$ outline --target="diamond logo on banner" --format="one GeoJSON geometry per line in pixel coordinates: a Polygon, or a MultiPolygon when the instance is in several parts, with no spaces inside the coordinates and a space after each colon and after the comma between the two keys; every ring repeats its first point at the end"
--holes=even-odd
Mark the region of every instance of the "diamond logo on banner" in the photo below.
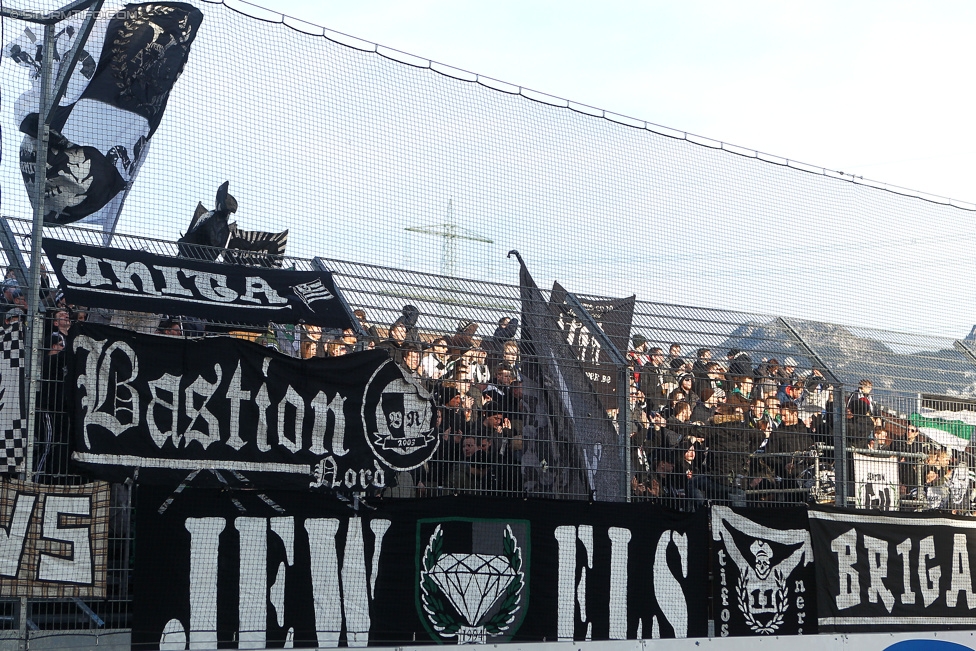
{"type": "Polygon", "coordinates": [[[513,530],[513,524],[521,537],[526,538],[525,524],[494,521],[464,521],[437,523],[431,535],[421,534],[428,542],[423,550],[420,564],[418,608],[435,640],[455,638],[459,644],[507,640],[518,630],[528,605],[526,555],[513,530]],[[456,549],[466,539],[476,548],[467,553],[456,549]],[[445,550],[445,539],[452,548],[445,550]]]}
{"type": "Polygon", "coordinates": [[[429,574],[447,596],[457,611],[471,624],[481,621],[489,610],[503,594],[516,573],[503,556],[488,556],[480,554],[446,554],[440,558],[429,574]]]}

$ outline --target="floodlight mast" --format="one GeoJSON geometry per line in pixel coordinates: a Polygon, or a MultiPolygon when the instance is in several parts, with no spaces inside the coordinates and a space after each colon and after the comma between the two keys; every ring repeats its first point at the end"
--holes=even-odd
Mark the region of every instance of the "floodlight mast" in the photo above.
{"type": "Polygon", "coordinates": [[[453,201],[450,199],[448,207],[447,223],[406,227],[406,231],[425,234],[443,238],[441,268],[441,275],[452,278],[456,277],[457,240],[465,240],[492,244],[493,240],[482,236],[475,232],[456,225],[454,220],[453,201]]]}

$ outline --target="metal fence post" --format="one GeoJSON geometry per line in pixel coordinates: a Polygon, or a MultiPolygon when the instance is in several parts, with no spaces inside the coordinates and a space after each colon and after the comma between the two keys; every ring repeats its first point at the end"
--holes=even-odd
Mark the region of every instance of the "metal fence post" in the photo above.
{"type": "Polygon", "coordinates": [[[64,94],[84,46],[91,32],[103,0],[79,0],[63,7],[58,11],[34,19],[44,22],[44,31],[41,67],[41,85],[38,103],[33,200],[33,216],[30,266],[27,278],[27,299],[26,332],[29,349],[27,360],[27,430],[24,477],[29,480],[32,475],[34,430],[37,420],[37,394],[43,355],[41,336],[43,329],[43,317],[40,296],[43,225],[46,209],[46,166],[53,113],[64,94]],[[60,61],[58,75],[54,78],[53,64],[57,49],[53,26],[61,20],[62,14],[87,9],[88,13],[71,46],[60,61]]]}
{"type": "Polygon", "coordinates": [[[33,445],[37,411],[36,393],[41,362],[40,337],[43,325],[40,307],[41,244],[45,211],[46,167],[50,126],[44,118],[48,115],[52,91],[53,57],[48,55],[53,48],[54,34],[53,24],[46,24],[44,28],[44,54],[42,62],[41,79],[35,154],[34,208],[30,268],[28,275],[26,329],[29,353],[27,367],[28,380],[24,478],[30,479],[33,467],[33,445]]]}
{"type": "MultiPolygon", "coordinates": [[[[68,82],[93,26],[98,11],[103,0],[83,0],[65,6],[61,11],[91,8],[71,47],[62,60],[57,80],[54,79],[53,63],[56,56],[54,26],[60,19],[54,12],[41,17],[44,23],[43,48],[40,75],[41,82],[37,117],[33,195],[33,215],[30,266],[26,277],[27,309],[25,321],[28,350],[26,369],[27,377],[27,407],[23,478],[29,481],[33,475],[35,428],[37,424],[37,399],[43,355],[41,338],[44,318],[40,294],[43,226],[46,209],[46,178],[51,119],[56,105],[65,92],[68,82]]],[[[29,603],[27,598],[21,598],[19,603],[18,624],[20,649],[28,649],[28,627],[29,603]]]]}
{"type": "Polygon", "coordinates": [[[835,506],[842,507],[847,507],[847,481],[848,477],[846,447],[847,438],[846,423],[846,404],[843,386],[835,384],[833,395],[833,428],[834,450],[835,496],[835,506]]]}
{"type": "MultiPolygon", "coordinates": [[[[28,349],[26,370],[27,374],[27,411],[23,478],[28,481],[32,478],[37,404],[36,394],[41,363],[40,339],[43,328],[43,316],[40,309],[40,272],[42,231],[45,211],[46,167],[50,126],[46,119],[50,106],[52,91],[53,57],[49,55],[53,48],[54,36],[53,24],[44,25],[44,47],[41,68],[41,86],[39,99],[35,154],[35,177],[33,190],[34,206],[30,267],[27,279],[27,312],[25,320],[28,349]]],[[[27,650],[27,631],[28,603],[26,598],[21,598],[19,606],[19,643],[22,650],[27,650]]]]}
{"type": "Polygon", "coordinates": [[[632,500],[631,479],[633,472],[631,465],[632,456],[631,451],[632,444],[629,433],[630,419],[630,402],[629,398],[630,390],[629,366],[618,366],[617,371],[618,399],[618,416],[620,436],[622,443],[621,448],[623,457],[622,465],[625,469],[621,494],[625,495],[627,503],[632,500]]]}

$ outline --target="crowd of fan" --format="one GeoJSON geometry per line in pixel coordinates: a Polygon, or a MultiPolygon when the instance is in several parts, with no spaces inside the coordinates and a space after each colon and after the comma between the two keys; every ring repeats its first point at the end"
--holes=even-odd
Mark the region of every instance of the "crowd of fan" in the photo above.
{"type": "Polygon", "coordinates": [[[525,488],[522,469],[524,428],[527,416],[521,389],[520,349],[516,336],[519,320],[508,316],[500,319],[492,335],[484,338],[478,335],[479,324],[471,321],[461,321],[453,334],[424,340],[416,326],[418,313],[415,307],[407,305],[382,339],[376,329],[365,322],[365,314],[357,310],[362,326],[376,345],[387,349],[409,374],[426,385],[437,403],[436,425],[440,443],[435,456],[408,476],[401,474],[398,494],[434,495],[452,492],[504,495],[521,495],[525,488]]]}
{"type": "MultiPolygon", "coordinates": [[[[802,371],[794,358],[752,360],[745,351],[731,349],[721,361],[707,348],[698,349],[693,359],[685,359],[677,342],[665,352],[635,334],[628,356],[632,374],[628,420],[632,468],[631,491],[636,499],[654,500],[675,508],[695,508],[709,501],[742,504],[798,502],[833,499],[834,400],[836,393],[824,369],[817,366],[802,371]]],[[[356,311],[372,345],[387,348],[407,371],[425,383],[437,400],[441,446],[435,458],[402,480],[401,494],[413,496],[463,491],[502,495],[523,493],[527,487],[520,472],[526,408],[523,397],[517,318],[503,317],[490,337],[480,338],[476,322],[460,322],[452,335],[432,338],[421,335],[416,328],[418,312],[407,305],[383,335],[356,311]]],[[[851,450],[876,457],[897,456],[899,465],[899,491],[903,509],[951,507],[949,485],[973,464],[967,453],[954,453],[924,439],[915,425],[882,409],[872,396],[872,381],[862,380],[856,392],[843,396],[847,430],[849,495],[854,493],[851,450]]],[[[304,356],[344,354],[357,340],[348,331],[335,339],[306,348],[304,356]]],[[[614,409],[607,412],[616,422],[614,409]]]]}
{"type": "MultiPolygon", "coordinates": [[[[838,394],[817,365],[804,374],[793,357],[766,359],[755,365],[746,352],[730,349],[724,362],[714,361],[708,348],[698,349],[694,361],[682,357],[680,344],[672,344],[667,353],[636,336],[629,356],[635,379],[631,387],[630,431],[633,467],[638,469],[632,480],[633,494],[677,508],[690,503],[697,506],[709,501],[722,501],[738,506],[834,498],[834,399],[838,394]]],[[[843,398],[847,430],[849,494],[858,490],[850,473],[853,451],[875,458],[897,457],[899,493],[902,508],[947,508],[960,504],[967,511],[969,500],[952,499],[950,485],[971,491],[967,470],[973,466],[968,453],[953,454],[935,443],[924,442],[916,425],[881,408],[872,395],[873,382],[861,379],[857,391],[843,398]]]]}
{"type": "MultiPolygon", "coordinates": [[[[674,342],[666,352],[637,334],[627,355],[631,371],[629,427],[632,496],[677,508],[696,508],[709,501],[742,504],[797,502],[827,497],[832,483],[835,388],[817,365],[803,372],[794,358],[752,360],[746,352],[732,349],[719,361],[707,347],[698,349],[693,360],[683,356],[681,345],[674,342]]],[[[303,358],[340,356],[361,348],[385,348],[407,373],[426,385],[437,403],[436,420],[440,444],[435,457],[416,470],[398,476],[397,496],[421,496],[457,492],[521,496],[528,488],[522,467],[527,415],[523,392],[518,318],[502,317],[490,336],[480,337],[479,324],[463,320],[449,336],[432,336],[418,331],[418,309],[406,304],[399,317],[384,330],[369,323],[364,310],[354,310],[365,340],[352,329],[330,334],[312,326],[273,327],[264,332],[224,330],[303,358]]],[[[917,426],[883,411],[873,399],[871,380],[864,380],[845,400],[848,446],[876,456],[898,456],[901,502],[909,507],[945,508],[951,504],[949,487],[974,465],[969,457],[922,441],[917,426]]],[[[72,322],[91,318],[86,308],[67,305],[57,290],[46,290],[47,316],[44,336],[49,354],[43,373],[41,408],[46,420],[36,464],[37,474],[65,474],[68,443],[61,419],[65,337],[72,322]]],[[[14,278],[3,282],[3,304],[7,325],[23,318],[27,303],[14,278]]],[[[203,334],[203,323],[157,315],[155,333],[182,337],[203,334]]],[[[118,322],[117,315],[95,312],[91,320],[118,322]]],[[[615,409],[606,414],[617,423],[615,409]]]]}

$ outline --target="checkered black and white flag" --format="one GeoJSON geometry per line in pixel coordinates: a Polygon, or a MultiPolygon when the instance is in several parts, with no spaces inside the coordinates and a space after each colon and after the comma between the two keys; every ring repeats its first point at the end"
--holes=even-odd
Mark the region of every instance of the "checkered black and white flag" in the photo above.
{"type": "Polygon", "coordinates": [[[25,357],[23,343],[23,332],[19,323],[0,328],[2,335],[0,339],[0,435],[2,435],[2,448],[0,452],[0,472],[10,473],[23,471],[26,441],[26,417],[23,398],[24,393],[23,389],[25,357]]]}

